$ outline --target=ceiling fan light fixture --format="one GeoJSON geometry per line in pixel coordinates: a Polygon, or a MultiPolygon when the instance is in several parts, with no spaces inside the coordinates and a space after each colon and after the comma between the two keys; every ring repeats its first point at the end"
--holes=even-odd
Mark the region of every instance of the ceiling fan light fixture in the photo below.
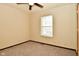
{"type": "Polygon", "coordinates": [[[16,3],[19,4],[28,4],[29,6],[29,10],[32,10],[32,7],[35,5],[41,8],[43,8],[43,6],[41,4],[37,3],[30,2],[28,3],[16,3]]]}
{"type": "Polygon", "coordinates": [[[34,3],[30,2],[29,5],[34,5],[34,3]]]}

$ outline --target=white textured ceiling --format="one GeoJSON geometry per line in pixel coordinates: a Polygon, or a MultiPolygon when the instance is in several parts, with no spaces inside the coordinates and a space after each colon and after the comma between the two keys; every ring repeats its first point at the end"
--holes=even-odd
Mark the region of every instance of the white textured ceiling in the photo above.
{"type": "MultiPolygon", "coordinates": [[[[29,5],[27,4],[14,4],[16,3],[12,4],[11,3],[9,4],[2,4],[3,5],[10,6],[11,7],[15,6],[17,9],[17,6],[20,10],[21,9],[25,11],[32,12],[36,12],[43,11],[49,9],[50,9],[61,6],[70,4],[72,3],[38,3],[44,6],[45,7],[41,8],[35,5],[32,7],[32,10],[29,10],[29,5]]],[[[0,4],[0,5],[1,5],[1,4],[0,4]]]]}

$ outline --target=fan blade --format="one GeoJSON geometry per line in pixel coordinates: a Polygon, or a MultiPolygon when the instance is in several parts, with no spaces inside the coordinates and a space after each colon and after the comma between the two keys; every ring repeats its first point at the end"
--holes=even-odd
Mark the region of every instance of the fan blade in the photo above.
{"type": "Polygon", "coordinates": [[[32,6],[30,4],[29,6],[29,10],[32,10],[32,6]]]}
{"type": "Polygon", "coordinates": [[[30,4],[28,3],[15,3],[18,4],[30,4]]]}
{"type": "Polygon", "coordinates": [[[34,5],[39,6],[37,7],[43,8],[43,6],[37,3],[34,3],[34,5]]]}

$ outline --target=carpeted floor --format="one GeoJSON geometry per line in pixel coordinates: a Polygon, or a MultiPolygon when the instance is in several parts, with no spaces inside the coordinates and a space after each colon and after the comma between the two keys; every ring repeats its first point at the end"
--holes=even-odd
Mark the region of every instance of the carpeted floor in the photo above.
{"type": "Polygon", "coordinates": [[[27,42],[22,44],[9,48],[5,49],[0,51],[0,56],[75,56],[76,55],[75,51],[71,50],[69,50],[57,47],[47,45],[34,42],[27,42]]]}

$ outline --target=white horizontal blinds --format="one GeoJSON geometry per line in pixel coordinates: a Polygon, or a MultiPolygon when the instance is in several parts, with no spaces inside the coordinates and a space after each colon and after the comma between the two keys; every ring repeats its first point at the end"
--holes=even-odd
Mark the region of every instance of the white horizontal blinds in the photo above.
{"type": "Polygon", "coordinates": [[[52,29],[51,27],[41,27],[41,35],[43,36],[52,37],[53,36],[52,29]]]}
{"type": "Polygon", "coordinates": [[[47,16],[41,17],[41,34],[42,36],[53,37],[53,17],[51,15],[47,16]]]}
{"type": "Polygon", "coordinates": [[[45,17],[41,17],[41,26],[52,26],[52,16],[43,16],[45,17]]]}

